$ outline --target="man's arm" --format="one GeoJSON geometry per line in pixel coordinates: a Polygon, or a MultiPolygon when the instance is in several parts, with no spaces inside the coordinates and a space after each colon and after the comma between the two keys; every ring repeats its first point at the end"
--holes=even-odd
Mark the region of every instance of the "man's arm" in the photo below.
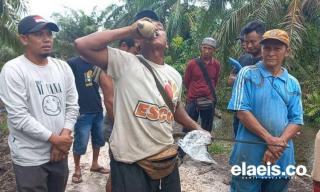
{"type": "Polygon", "coordinates": [[[228,78],[227,83],[228,86],[232,87],[234,82],[236,79],[236,74],[235,74],[231,72],[228,78]]]}
{"type": "Polygon", "coordinates": [[[76,88],[75,79],[70,67],[67,65],[66,67],[65,74],[67,78],[66,81],[66,93],[65,97],[66,99],[66,103],[64,129],[68,129],[71,131],[73,131],[74,126],[76,122],[77,118],[79,114],[78,95],[77,89],[76,88]]]}
{"type": "Polygon", "coordinates": [[[199,125],[191,118],[190,117],[185,110],[185,109],[182,103],[180,102],[178,102],[176,108],[176,110],[174,114],[174,120],[180,124],[184,127],[190,130],[203,130],[200,125],[199,125]]]}
{"type": "Polygon", "coordinates": [[[104,104],[107,111],[108,118],[112,120],[114,120],[113,107],[113,99],[114,95],[113,84],[112,78],[109,76],[108,76],[103,70],[100,75],[100,82],[99,82],[101,89],[103,93],[104,99],[104,104]]]}
{"type": "Polygon", "coordinates": [[[186,68],[184,75],[184,79],[183,82],[187,90],[189,89],[189,87],[191,79],[191,75],[192,69],[191,71],[190,61],[189,61],[186,68]]]}
{"type": "Polygon", "coordinates": [[[214,78],[215,83],[214,81],[215,84],[213,85],[216,87],[217,86],[220,74],[220,68],[221,70],[220,64],[221,63],[217,61],[216,64],[216,74],[214,78]]]}
{"type": "Polygon", "coordinates": [[[140,37],[138,33],[137,32],[137,22],[133,23],[135,24],[121,28],[111,30],[99,31],[77,39],[75,41],[75,46],[79,53],[90,63],[92,63],[98,66],[102,69],[106,70],[108,63],[108,52],[107,45],[111,42],[122,39],[128,37],[140,37]]]}

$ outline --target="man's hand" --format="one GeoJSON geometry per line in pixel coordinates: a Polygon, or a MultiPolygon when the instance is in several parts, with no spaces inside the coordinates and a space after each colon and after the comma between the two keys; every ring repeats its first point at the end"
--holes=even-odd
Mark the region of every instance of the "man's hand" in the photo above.
{"type": "Polygon", "coordinates": [[[53,146],[52,147],[51,151],[50,160],[51,162],[55,162],[60,161],[67,157],[68,154],[66,154],[59,150],[57,147],[53,146]]]}
{"type": "Polygon", "coordinates": [[[132,38],[137,39],[152,39],[157,31],[156,32],[156,27],[153,22],[150,18],[145,17],[141,19],[140,19],[135,22],[130,26],[133,32],[131,36],[132,38]]]}
{"type": "Polygon", "coordinates": [[[272,164],[276,164],[274,163],[278,160],[272,153],[268,148],[264,154],[263,160],[262,160],[265,165],[268,163],[266,162],[270,162],[272,164]]]}
{"type": "Polygon", "coordinates": [[[270,145],[268,146],[268,150],[270,150],[270,152],[274,155],[276,159],[279,159],[284,151],[287,145],[287,144],[284,139],[283,139],[279,137],[274,137],[272,136],[270,137],[265,141],[269,144],[278,145],[280,146],[274,146],[270,145]]]}
{"type": "Polygon", "coordinates": [[[54,134],[52,134],[50,138],[49,137],[49,141],[53,144],[52,145],[62,152],[66,154],[67,154],[69,150],[73,140],[73,137],[71,135],[65,134],[59,136],[54,134]]]}

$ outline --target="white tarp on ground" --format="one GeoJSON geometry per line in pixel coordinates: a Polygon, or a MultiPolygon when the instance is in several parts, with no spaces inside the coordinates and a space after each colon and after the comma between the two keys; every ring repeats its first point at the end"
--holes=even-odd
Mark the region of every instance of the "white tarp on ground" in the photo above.
{"type": "Polygon", "coordinates": [[[186,136],[178,141],[178,145],[182,148],[182,150],[186,153],[193,159],[197,161],[205,162],[206,163],[217,164],[216,162],[209,153],[206,147],[212,143],[211,136],[208,132],[200,130],[195,130],[186,134],[186,136]]]}

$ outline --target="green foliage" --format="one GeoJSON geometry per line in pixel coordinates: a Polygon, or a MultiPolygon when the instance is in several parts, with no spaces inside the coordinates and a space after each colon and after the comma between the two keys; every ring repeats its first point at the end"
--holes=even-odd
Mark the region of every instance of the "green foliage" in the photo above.
{"type": "Polygon", "coordinates": [[[0,71],[2,67],[7,61],[8,61],[18,56],[19,54],[20,56],[20,52],[15,51],[12,47],[9,47],[5,45],[1,45],[0,48],[0,71]]]}
{"type": "Polygon", "coordinates": [[[230,145],[225,142],[213,142],[208,148],[208,152],[212,154],[229,154],[231,152],[231,148],[230,145]]]}
{"type": "Polygon", "coordinates": [[[2,115],[2,117],[0,114],[0,131],[1,133],[6,135],[9,134],[9,130],[8,130],[6,118],[2,115]]]}
{"type": "Polygon", "coordinates": [[[103,24],[102,14],[106,14],[103,11],[101,14],[97,13],[95,9],[92,11],[91,15],[87,15],[82,11],[76,11],[69,8],[63,13],[54,13],[53,16],[54,20],[56,20],[60,28],[59,34],[58,32],[55,37],[54,54],[55,56],[60,58],[67,59],[71,57],[76,55],[76,52],[74,48],[73,43],[76,38],[84,36],[94,32],[98,30],[103,24]]]}
{"type": "Polygon", "coordinates": [[[311,93],[306,95],[305,106],[305,114],[307,117],[308,118],[313,120],[318,123],[320,123],[320,91],[318,90],[311,93]]]}

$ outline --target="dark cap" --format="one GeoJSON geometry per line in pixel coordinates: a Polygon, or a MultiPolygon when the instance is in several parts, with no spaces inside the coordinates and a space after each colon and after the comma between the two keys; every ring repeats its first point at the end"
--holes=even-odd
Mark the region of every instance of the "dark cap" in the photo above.
{"type": "Polygon", "coordinates": [[[144,11],[140,11],[139,14],[138,12],[134,19],[134,22],[145,17],[149,18],[155,21],[159,21],[159,18],[155,12],[151,10],[142,10],[144,11]]]}
{"type": "Polygon", "coordinates": [[[31,15],[24,18],[19,22],[18,27],[18,33],[21,34],[25,34],[39,31],[40,30],[46,26],[47,26],[49,30],[57,32],[59,31],[59,29],[57,25],[55,23],[49,22],[42,17],[38,15],[31,15]]]}

